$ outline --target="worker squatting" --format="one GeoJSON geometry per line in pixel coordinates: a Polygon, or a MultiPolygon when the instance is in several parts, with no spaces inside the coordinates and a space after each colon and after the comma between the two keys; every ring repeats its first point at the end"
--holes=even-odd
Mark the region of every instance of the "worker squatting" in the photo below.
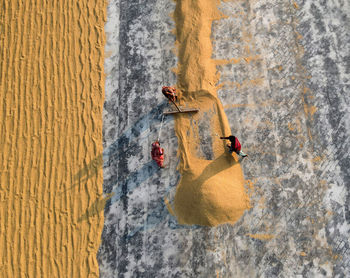
{"type": "MultiPolygon", "coordinates": [[[[181,109],[176,103],[178,99],[178,97],[176,93],[176,89],[172,87],[171,87],[166,86],[162,87],[162,92],[165,97],[176,107],[177,111],[170,112],[173,113],[198,112],[198,109],[182,110],[181,109]]],[[[164,149],[160,147],[160,144],[158,140],[154,142],[153,141],[152,146],[151,155],[153,160],[155,161],[160,168],[164,168],[164,149]]],[[[247,156],[242,150],[241,152],[241,145],[237,137],[231,135],[227,137],[220,137],[220,139],[227,140],[229,140],[230,144],[227,144],[229,154],[234,152],[236,153],[243,158],[247,156]]]]}

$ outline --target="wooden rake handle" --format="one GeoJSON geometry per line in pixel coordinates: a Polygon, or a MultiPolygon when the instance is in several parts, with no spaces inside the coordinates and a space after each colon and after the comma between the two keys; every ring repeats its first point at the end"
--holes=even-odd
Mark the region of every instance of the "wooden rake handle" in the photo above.
{"type": "Polygon", "coordinates": [[[175,106],[179,113],[180,112],[181,114],[182,111],[180,109],[172,99],[171,101],[175,106]]]}

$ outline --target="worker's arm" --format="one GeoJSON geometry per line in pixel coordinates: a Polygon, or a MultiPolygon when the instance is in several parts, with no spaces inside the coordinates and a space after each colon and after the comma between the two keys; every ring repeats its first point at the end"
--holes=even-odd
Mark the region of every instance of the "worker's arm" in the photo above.
{"type": "Polygon", "coordinates": [[[236,137],[232,135],[228,136],[230,137],[219,137],[222,139],[227,139],[232,143],[230,144],[235,144],[236,137]]]}

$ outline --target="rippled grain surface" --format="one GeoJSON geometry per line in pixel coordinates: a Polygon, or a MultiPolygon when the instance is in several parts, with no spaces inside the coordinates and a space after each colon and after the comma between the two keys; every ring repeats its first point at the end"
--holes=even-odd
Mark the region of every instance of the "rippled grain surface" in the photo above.
{"type": "Polygon", "coordinates": [[[98,277],[98,267],[96,255],[103,223],[103,216],[101,211],[102,171],[99,155],[102,151],[102,113],[104,82],[103,70],[105,5],[104,1],[71,1],[65,0],[49,1],[39,0],[35,1],[5,0],[1,2],[0,17],[0,113],[1,117],[0,152],[0,277],[98,277]]]}

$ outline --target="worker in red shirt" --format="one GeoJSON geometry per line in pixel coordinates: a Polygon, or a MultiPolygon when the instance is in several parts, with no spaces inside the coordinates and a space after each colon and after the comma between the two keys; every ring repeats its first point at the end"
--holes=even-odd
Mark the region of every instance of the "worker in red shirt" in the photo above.
{"type": "Polygon", "coordinates": [[[220,137],[220,139],[227,139],[229,140],[231,144],[228,144],[229,151],[230,153],[235,152],[242,157],[246,157],[248,155],[241,151],[241,145],[237,137],[236,137],[232,135],[231,136],[225,137],[220,137]]]}
{"type": "Polygon", "coordinates": [[[168,86],[163,86],[162,88],[162,92],[165,97],[170,101],[174,103],[174,102],[178,100],[177,99],[176,89],[172,87],[168,86]]]}
{"type": "Polygon", "coordinates": [[[153,160],[157,163],[160,168],[164,168],[163,164],[164,162],[164,149],[160,147],[160,145],[158,141],[155,141],[152,145],[151,155],[153,160]]]}

